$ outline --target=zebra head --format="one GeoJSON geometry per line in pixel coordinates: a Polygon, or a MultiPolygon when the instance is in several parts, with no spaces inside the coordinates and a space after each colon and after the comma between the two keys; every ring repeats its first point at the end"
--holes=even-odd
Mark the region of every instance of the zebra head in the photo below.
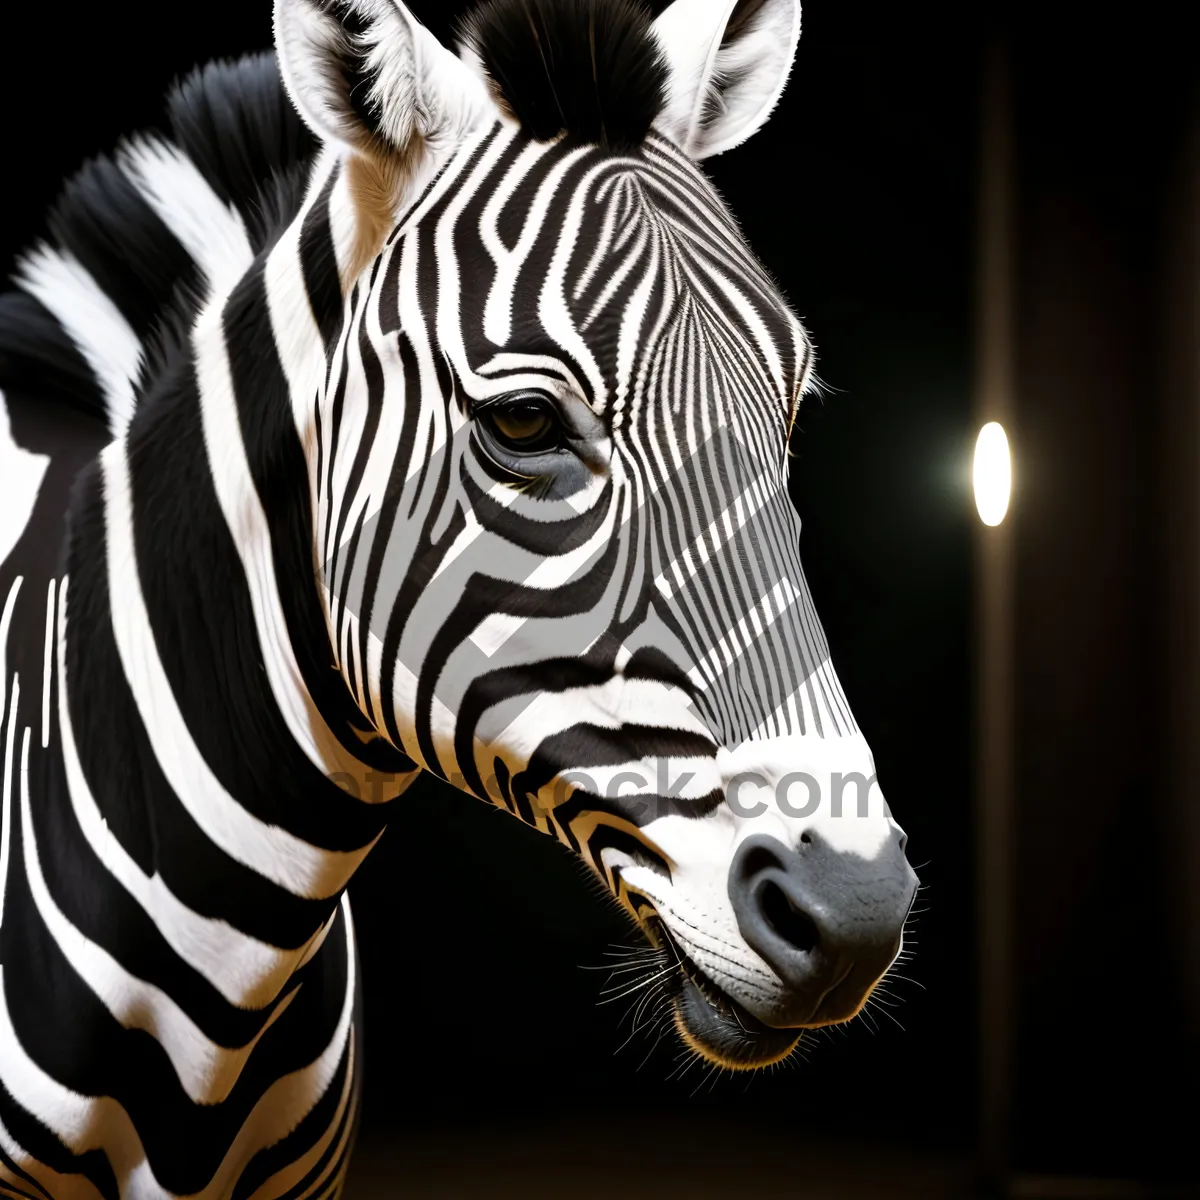
{"type": "Polygon", "coordinates": [[[276,43],[287,88],[334,165],[315,183],[300,238],[326,220],[343,290],[319,382],[309,455],[321,574],[336,662],[372,730],[427,770],[553,834],[585,859],[657,947],[677,1029],[693,1050],[733,1068],[765,1065],[791,1052],[803,1029],[852,1018],[898,954],[916,880],[876,779],[872,756],[843,695],[799,565],[799,522],[787,496],[788,433],[812,376],[812,344],[696,161],[739,144],[766,120],[785,86],[800,30],[799,0],[676,0],[655,22],[632,0],[490,0],[467,18],[458,55],[445,48],[396,0],[275,0],[276,43]]]}

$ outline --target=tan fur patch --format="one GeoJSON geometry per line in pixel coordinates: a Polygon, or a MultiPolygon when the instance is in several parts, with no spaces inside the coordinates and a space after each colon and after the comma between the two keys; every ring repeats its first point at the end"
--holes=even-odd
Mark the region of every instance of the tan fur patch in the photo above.
{"type": "Polygon", "coordinates": [[[394,225],[396,212],[406,188],[425,149],[422,138],[414,136],[403,153],[379,150],[352,155],[346,165],[347,184],[354,208],[356,229],[352,258],[349,264],[348,281],[355,280],[380,252],[394,225]]]}

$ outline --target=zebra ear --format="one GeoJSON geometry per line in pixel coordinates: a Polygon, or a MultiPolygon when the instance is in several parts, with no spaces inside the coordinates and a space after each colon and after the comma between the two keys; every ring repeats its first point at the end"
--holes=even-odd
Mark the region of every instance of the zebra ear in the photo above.
{"type": "Polygon", "coordinates": [[[801,0],[675,0],[656,21],[654,27],[670,71],[667,102],[657,125],[695,160],[725,152],[747,139],[766,122],[784,90],[795,55],[801,26],[801,0]]]}
{"type": "Polygon", "coordinates": [[[274,34],[280,70],[286,88],[302,118],[321,140],[340,142],[367,154],[381,150],[406,153],[420,143],[456,143],[493,108],[482,79],[437,40],[399,0],[274,0],[274,34]]]}

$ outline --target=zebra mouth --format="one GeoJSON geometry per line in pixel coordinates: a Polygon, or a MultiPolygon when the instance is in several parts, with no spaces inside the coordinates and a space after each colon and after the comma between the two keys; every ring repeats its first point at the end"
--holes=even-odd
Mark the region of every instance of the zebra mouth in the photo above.
{"type": "Polygon", "coordinates": [[[652,944],[676,961],[678,969],[669,979],[676,1029],[685,1044],[709,1061],[731,1070],[753,1070],[771,1065],[787,1057],[799,1042],[802,1032],[793,1028],[774,1028],[763,1023],[720,987],[686,954],[660,919],[656,916],[645,924],[652,944]]]}

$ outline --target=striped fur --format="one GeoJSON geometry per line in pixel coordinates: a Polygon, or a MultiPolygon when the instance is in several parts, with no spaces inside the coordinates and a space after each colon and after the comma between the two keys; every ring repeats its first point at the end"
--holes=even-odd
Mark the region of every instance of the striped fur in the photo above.
{"type": "MultiPolygon", "coordinates": [[[[135,138],[76,178],[0,306],[0,459],[6,481],[0,583],[0,1194],[27,1197],[326,1197],[340,1194],[358,1115],[358,976],[346,886],[419,770],[431,771],[559,839],[583,856],[659,948],[680,1035],[713,1060],[750,1067],[790,1052],[802,1022],[787,983],[742,937],[726,883],[735,847],[756,831],[821,843],[870,865],[900,836],[873,781],[873,764],[835,675],[798,563],[798,523],[786,497],[787,433],[812,372],[811,343],[668,120],[689,46],[666,45],[637,6],[580,0],[571,11],[601,13],[671,85],[648,90],[637,139],[563,129],[540,141],[513,116],[522,106],[480,65],[500,60],[478,41],[456,59],[390,0],[278,0],[279,54],[199,71],[170,100],[172,136],[135,138]],[[862,772],[870,802],[842,821],[825,801],[799,818],[773,807],[754,820],[726,801],[746,778],[763,793],[794,775],[862,772]],[[497,431],[515,396],[549,416],[558,441],[539,455],[519,456],[497,431]],[[699,986],[729,1030],[714,1043],[690,1017],[684,979],[699,986]],[[361,266],[364,230],[377,228],[383,203],[390,233],[361,266]]],[[[712,36],[725,54],[793,12],[774,0],[717,13],[712,36]]],[[[703,133],[712,145],[752,133],[770,109],[731,96],[725,119],[708,107],[703,133]]],[[[689,87],[745,88],[697,74],[689,87]]]]}

